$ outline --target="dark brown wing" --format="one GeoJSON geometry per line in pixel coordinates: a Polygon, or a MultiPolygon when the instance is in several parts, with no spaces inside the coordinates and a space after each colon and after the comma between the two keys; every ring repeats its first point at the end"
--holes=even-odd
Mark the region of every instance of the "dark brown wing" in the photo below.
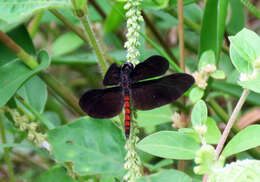
{"type": "Polygon", "coordinates": [[[192,86],[194,82],[194,78],[191,75],[183,73],[177,73],[162,78],[149,81],[147,81],[136,83],[132,85],[132,97],[133,103],[136,109],[143,110],[148,110],[168,104],[178,98],[192,86]]]}
{"type": "Polygon", "coordinates": [[[118,85],[120,80],[120,67],[118,67],[116,63],[113,63],[109,68],[104,77],[103,84],[104,86],[113,85],[118,85]]]}
{"type": "Polygon", "coordinates": [[[117,115],[122,111],[123,103],[122,89],[119,87],[112,87],[114,88],[100,89],[96,89],[90,90],[84,93],[81,97],[79,101],[79,104],[83,111],[87,113],[90,116],[94,118],[109,118],[113,117],[117,115]]]}
{"type": "Polygon", "coordinates": [[[156,55],[150,57],[143,62],[137,65],[136,66],[134,69],[132,74],[131,77],[134,80],[132,81],[137,81],[146,79],[162,75],[168,70],[169,66],[169,62],[164,57],[156,55]]]}

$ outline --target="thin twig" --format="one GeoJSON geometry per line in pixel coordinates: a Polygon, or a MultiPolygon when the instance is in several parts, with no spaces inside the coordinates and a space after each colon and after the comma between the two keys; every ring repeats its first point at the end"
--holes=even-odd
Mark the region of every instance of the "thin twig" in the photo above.
{"type": "Polygon", "coordinates": [[[180,65],[181,69],[185,72],[185,62],[184,45],[184,33],[183,16],[183,2],[182,0],[178,0],[178,22],[179,20],[178,29],[179,42],[180,56],[180,65]]]}
{"type": "Polygon", "coordinates": [[[216,155],[215,160],[217,160],[218,159],[220,154],[222,150],[229,133],[232,127],[235,122],[239,112],[241,109],[250,91],[248,89],[244,89],[242,94],[229,120],[225,129],[217,146],[216,151],[216,155]]]}

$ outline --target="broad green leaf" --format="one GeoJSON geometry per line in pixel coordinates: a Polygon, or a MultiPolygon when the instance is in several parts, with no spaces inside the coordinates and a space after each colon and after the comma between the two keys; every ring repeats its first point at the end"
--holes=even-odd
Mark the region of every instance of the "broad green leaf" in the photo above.
{"type": "Polygon", "coordinates": [[[245,61],[252,63],[257,60],[260,56],[260,37],[254,32],[248,29],[245,28],[242,30],[234,36],[230,36],[229,39],[230,40],[233,51],[233,54],[238,54],[238,56],[234,57],[233,58],[231,54],[231,59],[233,64],[236,65],[239,63],[239,59],[237,58],[241,58],[245,61]]]}
{"type": "MultiPolygon", "coordinates": [[[[241,96],[242,92],[242,88],[240,86],[233,84],[228,83],[223,81],[214,81],[212,84],[212,88],[223,92],[235,97],[238,98],[241,96]]],[[[251,91],[248,97],[247,96],[246,102],[257,106],[260,106],[260,95],[256,93],[252,92],[251,91]]]]}
{"type": "Polygon", "coordinates": [[[229,0],[230,4],[230,10],[231,8],[230,15],[230,20],[227,26],[227,30],[230,35],[234,35],[235,34],[241,30],[245,27],[245,11],[241,2],[242,1],[234,0],[229,0]]]}
{"type": "Polygon", "coordinates": [[[72,32],[68,32],[58,37],[53,44],[52,49],[53,55],[54,57],[58,57],[65,54],[69,53],[77,49],[84,44],[83,40],[76,35],[76,34],[72,32]]]}
{"type": "Polygon", "coordinates": [[[232,138],[225,147],[222,153],[222,154],[224,157],[228,157],[234,154],[250,149],[256,147],[260,145],[260,125],[251,125],[241,131],[232,138]]]}
{"type": "Polygon", "coordinates": [[[207,107],[204,101],[203,100],[199,100],[195,105],[192,111],[191,118],[191,120],[193,127],[197,126],[201,126],[206,124],[207,118],[207,107]]]}
{"type": "Polygon", "coordinates": [[[192,103],[196,103],[197,102],[202,98],[204,94],[204,90],[202,90],[202,89],[198,87],[193,87],[195,88],[192,88],[191,92],[189,94],[189,99],[190,99],[192,103]]]}
{"type": "Polygon", "coordinates": [[[145,176],[138,178],[136,182],[192,182],[192,179],[186,174],[180,171],[171,169],[167,169],[169,170],[163,170],[157,173],[149,175],[150,176],[145,176]]]}
{"type": "Polygon", "coordinates": [[[212,65],[216,65],[216,60],[214,52],[212,50],[208,50],[204,52],[203,52],[199,60],[198,66],[198,70],[201,71],[202,67],[204,67],[208,65],[208,64],[212,65]]]}
{"type": "Polygon", "coordinates": [[[42,70],[43,70],[49,66],[50,60],[48,55],[46,52],[42,51],[39,55],[39,60],[41,60],[41,62],[39,66],[34,70],[32,70],[26,66],[23,62],[18,59],[9,62],[4,65],[0,66],[0,107],[7,103],[10,98],[14,95],[16,91],[24,82],[37,73],[42,70]]]}
{"type": "MultiPolygon", "coordinates": [[[[31,54],[35,54],[36,53],[34,48],[33,43],[24,25],[22,25],[9,32],[7,34],[11,39],[24,49],[27,53],[31,54]]],[[[1,51],[0,58],[0,66],[1,66],[11,61],[18,57],[8,48],[0,41],[0,53],[1,51]]]]}
{"type": "Polygon", "coordinates": [[[207,128],[207,132],[205,136],[206,138],[206,142],[209,144],[218,144],[219,141],[221,137],[221,133],[216,123],[212,118],[208,117],[207,120],[206,124],[207,128]]]}
{"type": "Polygon", "coordinates": [[[124,173],[124,168],[123,168],[125,153],[124,145],[125,143],[122,131],[113,124],[112,124],[111,120],[105,119],[95,119],[91,118],[83,117],[71,123],[55,129],[48,131],[48,139],[51,145],[53,150],[53,154],[57,162],[62,162],[60,163],[68,162],[72,163],[75,172],[79,175],[87,175],[106,174],[110,176],[122,176],[124,173]]]}
{"type": "Polygon", "coordinates": [[[196,152],[199,148],[199,146],[193,138],[183,133],[178,132],[174,131],[161,131],[146,137],[137,144],[137,148],[150,154],[164,158],[177,159],[194,159],[196,152]]]}
{"type": "Polygon", "coordinates": [[[255,79],[254,79],[247,81],[238,81],[238,84],[244,88],[250,89],[251,90],[257,93],[260,93],[260,75],[258,72],[258,74],[255,79]]]}
{"type": "Polygon", "coordinates": [[[164,123],[169,122],[171,121],[171,117],[173,113],[172,112],[169,105],[165,105],[167,106],[160,107],[152,110],[147,111],[143,111],[137,112],[138,116],[137,123],[138,121],[138,126],[142,127],[149,126],[153,126],[164,123]]]}
{"type": "Polygon", "coordinates": [[[231,44],[230,47],[230,57],[233,64],[238,72],[243,73],[247,75],[252,74],[253,70],[253,66],[252,63],[248,62],[249,61],[244,58],[244,56],[243,58],[240,54],[235,48],[233,44],[231,44]]]}
{"type": "Polygon", "coordinates": [[[70,0],[22,0],[1,0],[0,3],[0,19],[1,19],[9,23],[11,23],[16,22],[29,16],[37,10],[45,8],[49,8],[66,7],[70,8],[71,6],[70,0]]]}
{"type": "Polygon", "coordinates": [[[63,182],[77,182],[77,180],[71,178],[67,173],[64,167],[58,166],[56,166],[43,173],[38,177],[37,178],[35,181],[36,182],[52,182],[56,181],[63,182]]]}
{"type": "Polygon", "coordinates": [[[238,160],[229,164],[227,164],[224,168],[220,168],[217,170],[213,170],[211,174],[209,176],[207,180],[207,182],[256,182],[260,181],[260,175],[259,177],[260,171],[260,161],[258,160],[247,160],[249,159],[241,161],[238,160]]]}
{"type": "Polygon", "coordinates": [[[47,99],[47,88],[45,84],[38,76],[34,76],[26,82],[25,83],[17,92],[21,97],[31,105],[34,109],[40,113],[42,113],[44,109],[47,99]]]}
{"type": "Polygon", "coordinates": [[[183,133],[193,138],[197,143],[201,143],[201,140],[199,135],[198,132],[196,132],[194,128],[181,128],[177,131],[183,133]]]}
{"type": "Polygon", "coordinates": [[[211,78],[218,79],[225,79],[226,76],[224,71],[221,70],[217,70],[209,76],[213,77],[211,78]]]}
{"type": "Polygon", "coordinates": [[[120,2],[116,1],[113,5],[108,16],[107,17],[105,21],[105,33],[113,32],[114,31],[118,29],[121,24],[124,20],[126,11],[124,8],[125,2],[120,2]]]}
{"type": "Polygon", "coordinates": [[[115,178],[114,177],[106,176],[108,175],[103,175],[100,177],[100,181],[98,182],[115,182],[115,178]]]}

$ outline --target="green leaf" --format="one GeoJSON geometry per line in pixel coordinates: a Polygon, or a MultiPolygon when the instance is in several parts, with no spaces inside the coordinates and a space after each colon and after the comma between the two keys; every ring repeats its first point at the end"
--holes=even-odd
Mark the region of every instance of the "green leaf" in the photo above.
{"type": "Polygon", "coordinates": [[[208,64],[215,65],[216,65],[216,61],[214,52],[212,50],[208,50],[204,52],[203,53],[200,58],[199,61],[198,66],[198,70],[201,71],[202,67],[204,67],[208,65],[208,64]]]}
{"type": "Polygon", "coordinates": [[[137,144],[137,148],[150,154],[164,158],[177,159],[194,159],[195,157],[196,152],[199,148],[199,146],[193,138],[183,133],[172,131],[163,131],[150,135],[146,137],[137,144]]]}
{"type": "Polygon", "coordinates": [[[203,19],[201,28],[200,39],[199,57],[201,56],[204,51],[211,50],[215,53],[216,58],[216,62],[218,63],[219,55],[222,45],[223,38],[225,27],[225,22],[226,18],[228,1],[227,1],[206,0],[206,5],[204,11],[203,19]]]}
{"type": "Polygon", "coordinates": [[[201,26],[200,39],[199,56],[200,58],[204,51],[210,50],[213,50],[216,55],[217,51],[217,15],[218,1],[214,0],[207,0],[206,3],[204,11],[202,24],[201,26]]]}
{"type": "Polygon", "coordinates": [[[219,141],[221,137],[221,133],[216,123],[212,118],[208,117],[207,120],[206,124],[207,128],[207,132],[205,136],[206,138],[206,142],[209,144],[218,144],[219,141]]]}
{"type": "Polygon", "coordinates": [[[221,70],[217,70],[209,76],[213,77],[211,78],[218,79],[225,79],[226,76],[224,71],[221,70]]]}
{"type": "Polygon", "coordinates": [[[67,7],[71,7],[71,5],[70,0],[36,0],[38,1],[32,0],[1,0],[0,3],[0,19],[1,19],[9,23],[11,23],[16,22],[29,16],[37,10],[45,8],[50,8],[67,7]]]}
{"type": "Polygon", "coordinates": [[[171,117],[173,113],[172,112],[169,105],[167,105],[165,106],[161,107],[151,110],[146,111],[142,111],[138,112],[138,120],[137,118],[138,126],[140,127],[153,126],[168,122],[172,121],[171,120],[171,117]]]}
{"type": "Polygon", "coordinates": [[[107,17],[105,21],[105,33],[106,33],[112,32],[118,29],[121,24],[124,20],[126,11],[124,8],[125,2],[120,2],[116,1],[113,5],[108,16],[107,17]]]}
{"type": "Polygon", "coordinates": [[[168,170],[163,170],[160,172],[147,176],[145,176],[138,178],[136,182],[192,182],[192,179],[186,174],[182,172],[177,170],[170,169],[168,170]]]}
{"type": "Polygon", "coordinates": [[[45,84],[38,76],[34,76],[25,83],[17,92],[25,101],[31,105],[34,109],[40,113],[42,113],[44,109],[47,99],[47,88],[45,84]]]}
{"type": "Polygon", "coordinates": [[[43,52],[40,52],[39,57],[41,61],[40,65],[34,70],[32,70],[26,66],[23,62],[18,59],[11,61],[0,67],[0,107],[7,103],[9,99],[13,96],[18,88],[27,80],[34,75],[42,70],[43,70],[49,66],[50,60],[47,53],[45,51],[41,51],[43,52]]]}
{"type": "Polygon", "coordinates": [[[244,88],[250,89],[251,90],[257,93],[260,93],[260,74],[259,72],[255,79],[250,80],[246,81],[238,81],[239,85],[243,87],[244,88]]]}
{"type": "Polygon", "coordinates": [[[52,168],[40,175],[35,181],[36,182],[45,182],[49,181],[50,182],[54,181],[67,182],[77,182],[77,180],[72,179],[67,173],[64,167],[58,166],[56,166],[52,168]]]}
{"type": "Polygon", "coordinates": [[[242,30],[234,36],[230,36],[229,39],[230,40],[233,51],[231,55],[231,59],[233,64],[237,67],[236,65],[240,63],[238,62],[241,61],[237,58],[241,58],[245,61],[252,63],[257,60],[260,56],[260,37],[254,32],[248,29],[245,28],[242,30]],[[236,56],[234,56],[234,54],[239,54],[236,56]],[[233,53],[233,58],[232,56],[233,53]]]}
{"type": "Polygon", "coordinates": [[[190,99],[192,103],[196,103],[197,102],[202,98],[204,94],[204,90],[202,90],[202,89],[198,87],[194,87],[189,94],[189,99],[190,99]]]}
{"type": "Polygon", "coordinates": [[[219,168],[218,170],[213,170],[211,174],[209,176],[207,180],[209,182],[256,182],[260,181],[260,175],[259,177],[260,171],[260,161],[258,160],[251,160],[247,159],[247,160],[240,161],[238,160],[227,165],[223,168],[219,168]]]}
{"type": "Polygon", "coordinates": [[[52,49],[53,55],[54,57],[58,57],[65,54],[72,52],[79,48],[79,47],[83,45],[84,41],[80,38],[74,33],[72,32],[68,32],[58,37],[53,44],[52,49]]]}
{"type": "Polygon", "coordinates": [[[233,44],[231,44],[230,47],[230,56],[232,63],[235,67],[237,71],[241,73],[245,73],[247,75],[252,74],[253,70],[253,65],[247,60],[239,54],[239,53],[235,48],[233,44]]]}
{"type": "Polygon", "coordinates": [[[260,125],[251,125],[241,131],[232,138],[225,147],[222,153],[222,154],[224,157],[228,157],[234,154],[256,147],[260,145],[260,125]]]}
{"type": "Polygon", "coordinates": [[[229,34],[229,35],[233,35],[242,30],[244,26],[245,28],[245,13],[242,2],[241,1],[235,0],[230,0],[230,9],[231,9],[230,13],[231,15],[230,20],[227,26],[227,30],[229,34]]]}
{"type": "Polygon", "coordinates": [[[191,118],[191,120],[193,127],[196,126],[201,126],[206,124],[207,118],[207,107],[204,101],[203,100],[199,100],[195,105],[192,111],[191,118]]]}
{"type": "Polygon", "coordinates": [[[55,129],[48,131],[48,139],[52,147],[54,156],[57,161],[62,163],[67,162],[71,162],[73,166],[75,172],[79,175],[86,175],[107,174],[110,176],[122,176],[124,173],[124,168],[123,168],[125,153],[124,145],[125,143],[122,131],[113,124],[112,124],[111,120],[105,119],[95,119],[91,118],[83,117],[71,123],[55,129]]]}

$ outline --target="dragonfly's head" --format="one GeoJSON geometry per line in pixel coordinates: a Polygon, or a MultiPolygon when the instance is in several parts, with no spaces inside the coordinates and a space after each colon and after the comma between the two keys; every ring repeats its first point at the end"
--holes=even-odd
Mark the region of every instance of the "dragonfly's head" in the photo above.
{"type": "Polygon", "coordinates": [[[121,72],[125,74],[131,74],[133,70],[133,64],[129,62],[127,62],[121,65],[121,72]]]}

